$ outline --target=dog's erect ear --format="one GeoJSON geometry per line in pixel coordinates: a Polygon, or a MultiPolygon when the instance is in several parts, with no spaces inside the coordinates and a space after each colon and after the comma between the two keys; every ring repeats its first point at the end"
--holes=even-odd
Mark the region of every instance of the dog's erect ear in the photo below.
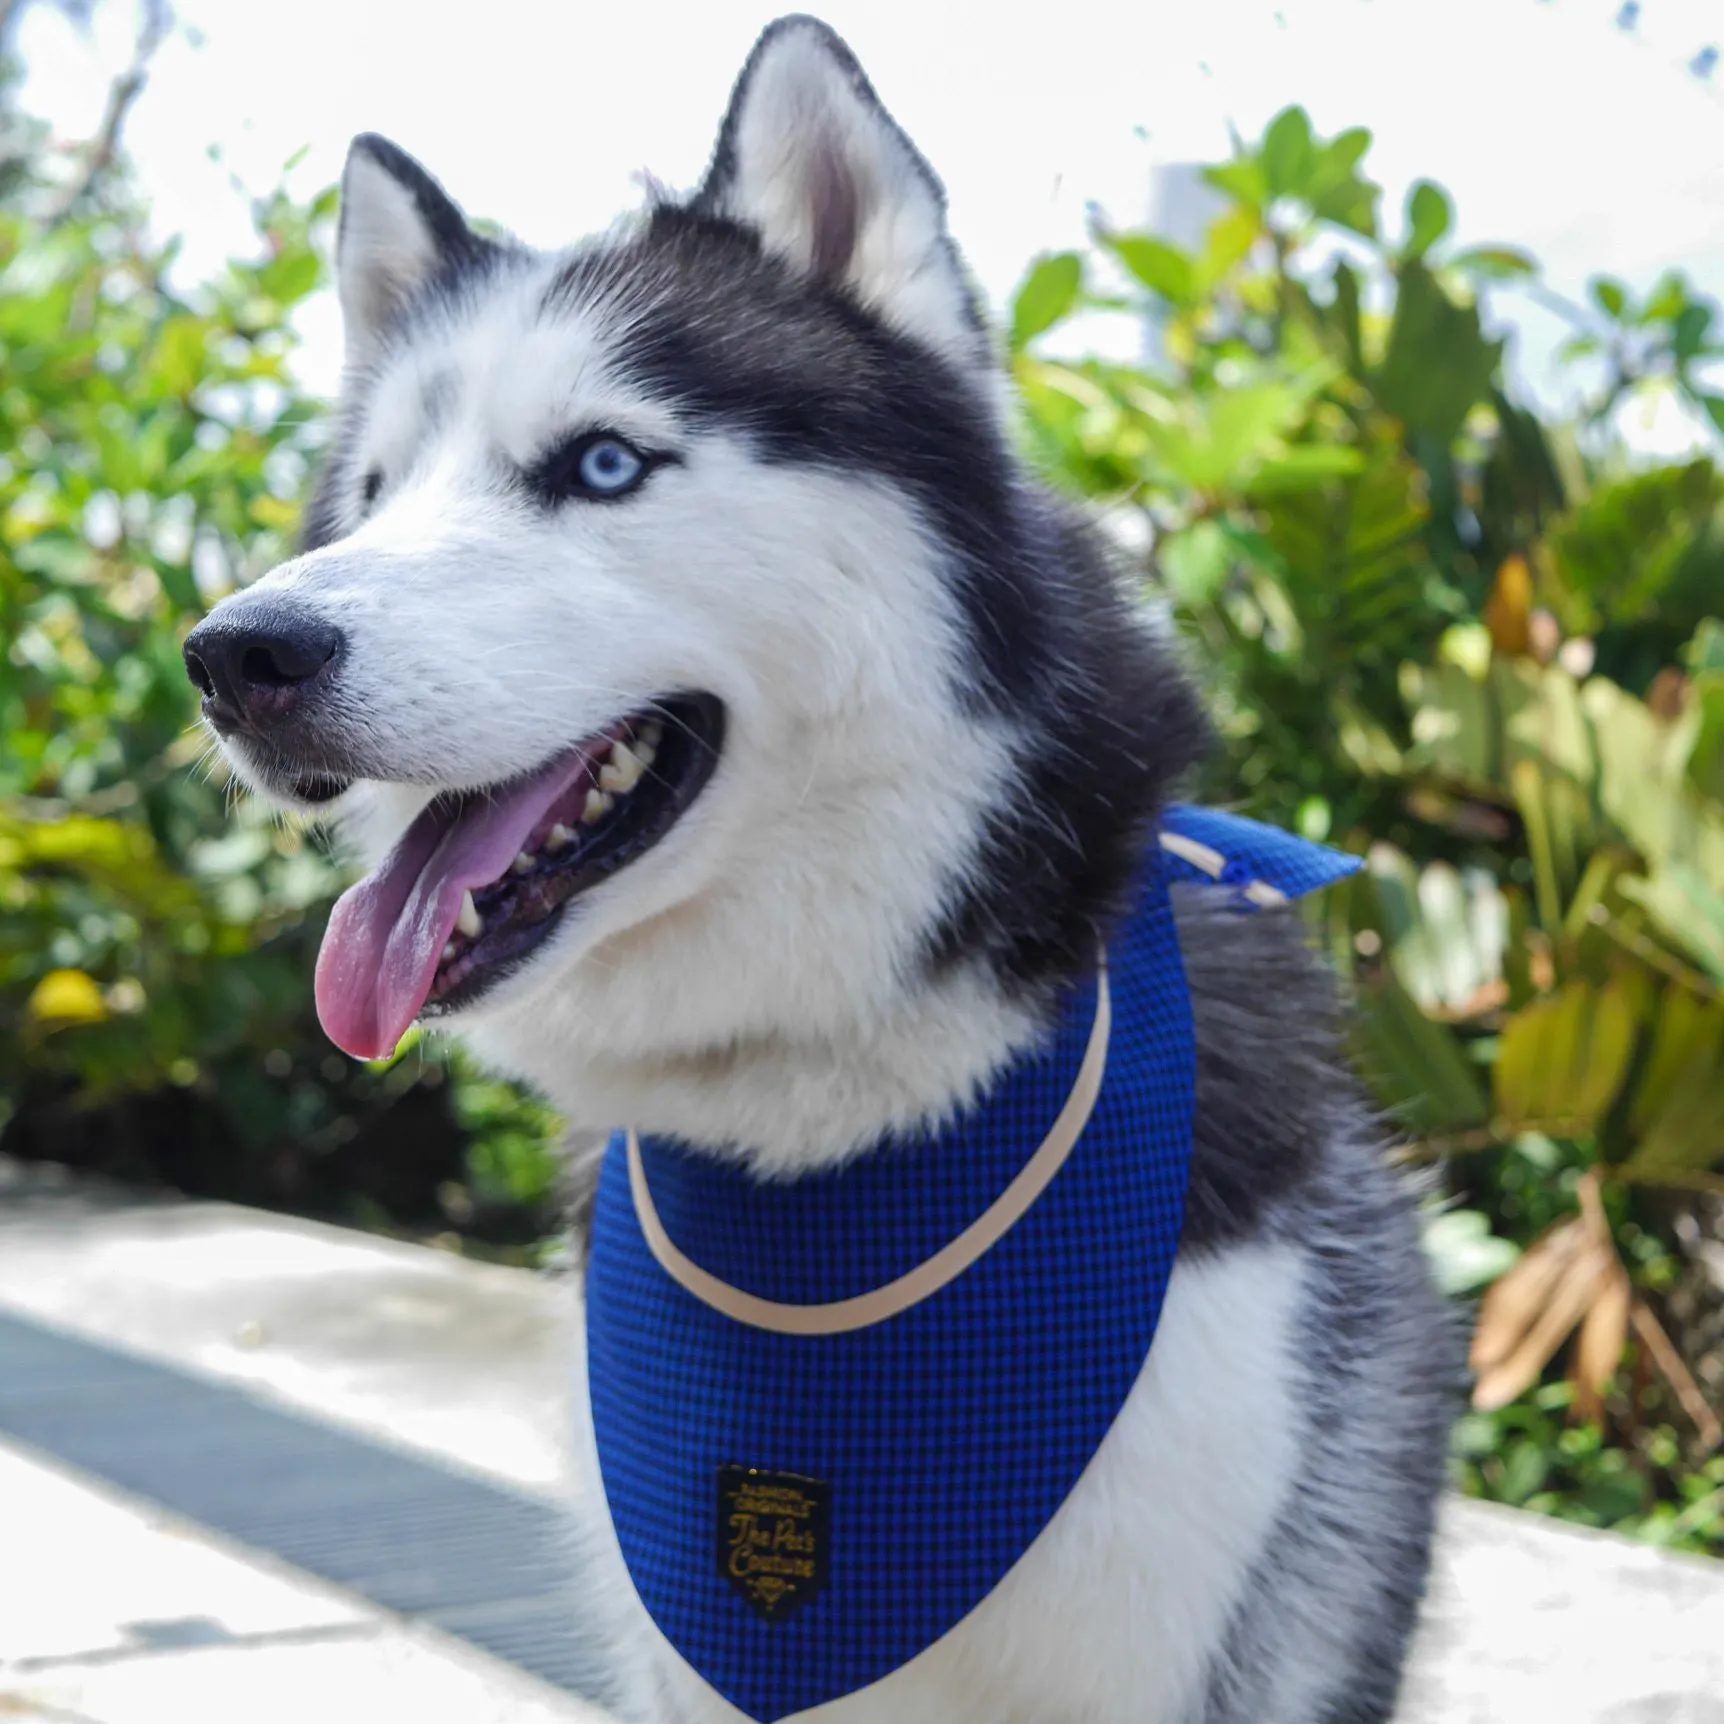
{"type": "Polygon", "coordinates": [[[479,256],[486,246],[439,184],[411,157],[384,137],[363,133],[351,143],[342,179],[336,273],[349,359],[361,359],[372,349],[414,291],[439,271],[479,256]]]}
{"type": "Polygon", "coordinates": [[[695,207],[755,228],[767,248],[800,269],[844,287],[884,321],[953,358],[975,361],[987,352],[975,307],[946,227],[944,189],[923,158],[885,110],[849,49],[824,23],[795,15],[775,22],[761,36],[737,82],[705,182],[696,196],[695,207]]]}

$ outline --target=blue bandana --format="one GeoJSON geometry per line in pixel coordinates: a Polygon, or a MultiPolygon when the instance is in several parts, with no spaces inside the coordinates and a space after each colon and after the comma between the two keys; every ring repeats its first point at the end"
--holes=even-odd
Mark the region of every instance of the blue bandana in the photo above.
{"type": "Polygon", "coordinates": [[[1192,1135],[1195,1038],[1168,885],[1186,879],[1230,888],[1241,906],[1281,902],[1341,879],[1360,863],[1237,817],[1179,805],[1168,809],[1131,918],[1111,942],[1101,974],[1070,991],[1045,1049],[1005,1071],[982,1100],[933,1133],[888,1141],[835,1171],[769,1184],[670,1140],[612,1138],[601,1177],[587,1278],[590,1395],[606,1501],[634,1587],[662,1633],[711,1686],[760,1724],[842,1697],[896,1670],[958,1623],[993,1589],[1059,1509],[1115,1419],[1149,1352],[1180,1237],[1192,1135]]]}

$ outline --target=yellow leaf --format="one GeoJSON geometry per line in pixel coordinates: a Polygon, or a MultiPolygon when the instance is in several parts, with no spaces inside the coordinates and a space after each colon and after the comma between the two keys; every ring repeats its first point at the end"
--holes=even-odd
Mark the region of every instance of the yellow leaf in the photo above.
{"type": "Polygon", "coordinates": [[[103,1021],[109,1014],[100,987],[87,973],[76,969],[56,969],[43,976],[29,997],[27,1010],[31,1018],[45,1027],[56,1028],[103,1021]]]}
{"type": "Polygon", "coordinates": [[[1637,1089],[1629,1124],[1634,1131],[1643,1133],[1666,1108],[1672,1091],[1688,1075],[1724,1067],[1724,1003],[1706,999],[1685,985],[1671,984],[1664,992],[1653,1022],[1653,1043],[1637,1089]]]}
{"type": "Polygon", "coordinates": [[[1533,596],[1533,583],[1527,560],[1517,553],[1506,558],[1499,568],[1492,590],[1484,609],[1484,621],[1489,629],[1494,650],[1504,656],[1516,657],[1524,655],[1530,650],[1530,624],[1533,596]]]}
{"type": "Polygon", "coordinates": [[[1246,257],[1262,232],[1261,218],[1258,212],[1241,205],[1230,209],[1210,225],[1204,251],[1197,264],[1197,284],[1202,291],[1209,291],[1246,257]]]}
{"type": "Polygon", "coordinates": [[[299,511],[296,506],[266,494],[260,494],[252,500],[249,510],[251,517],[259,526],[280,531],[288,531],[295,527],[299,519],[299,511]]]}
{"type": "Polygon", "coordinates": [[[1659,1093],[1657,1110],[1652,1112],[1627,1165],[1640,1172],[1677,1173],[1703,1171],[1724,1158],[1724,1061],[1697,1059],[1672,1077],[1659,1093]]]}
{"type": "Polygon", "coordinates": [[[1588,993],[1590,1009],[1570,1074],[1573,1113],[1591,1125],[1602,1120],[1609,1111],[1628,1072],[1638,1035],[1637,1000],[1631,984],[1621,978],[1588,993]]]}
{"type": "Polygon", "coordinates": [[[1540,999],[1529,1003],[1507,1021],[1500,1039],[1498,1057],[1491,1071],[1497,1111],[1512,1131],[1544,1122],[1543,1099],[1550,1062],[1548,1029],[1553,1015],[1553,1001],[1540,999]]]}
{"type": "Polygon", "coordinates": [[[1516,760],[1511,769],[1510,780],[1516,804],[1522,816],[1530,862],[1533,868],[1536,897],[1541,927],[1553,935],[1562,925],[1562,895],[1553,846],[1546,793],[1546,780],[1538,765],[1530,759],[1516,760]]]}
{"type": "Polygon", "coordinates": [[[72,815],[51,821],[30,821],[17,830],[27,864],[60,866],[83,870],[125,870],[137,864],[151,849],[148,833],[114,819],[72,815]]]}
{"type": "Polygon", "coordinates": [[[1612,1105],[1633,1056],[1637,1030],[1635,1000],[1628,986],[1614,982],[1601,989],[1575,979],[1550,998],[1533,1001],[1513,1016],[1504,1028],[1494,1072],[1497,1108],[1511,1128],[1582,1132],[1594,1129],[1612,1105]]]}

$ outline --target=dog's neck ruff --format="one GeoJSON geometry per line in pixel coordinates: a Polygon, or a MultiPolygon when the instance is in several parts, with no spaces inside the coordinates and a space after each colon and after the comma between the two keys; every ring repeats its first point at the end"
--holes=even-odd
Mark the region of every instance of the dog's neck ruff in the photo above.
{"type": "Polygon", "coordinates": [[[1230,889],[1241,908],[1295,898],[1354,871],[1358,862],[1233,816],[1176,806],[1167,810],[1128,922],[1111,937],[1105,966],[1066,997],[1049,1041],[1002,1072],[982,1098],[935,1131],[886,1141],[836,1170],[773,1183],[677,1142],[617,1133],[604,1159],[587,1280],[589,1384],[599,1462],[612,1524],[640,1599],[680,1656],[741,1711],[764,1724],[841,1697],[890,1674],[957,1624],[994,1588],[1057,1511],[1112,1425],[1149,1352],[1181,1231],[1192,1136],[1195,1036],[1168,888],[1185,879],[1230,889]]]}

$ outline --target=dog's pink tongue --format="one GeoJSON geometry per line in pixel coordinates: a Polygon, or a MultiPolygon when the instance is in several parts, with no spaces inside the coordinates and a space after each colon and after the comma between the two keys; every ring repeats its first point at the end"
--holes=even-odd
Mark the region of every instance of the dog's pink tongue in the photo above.
{"type": "Polygon", "coordinates": [[[367,1059],[388,1056],[423,1008],[443,951],[455,928],[464,891],[500,879],[547,809],[587,767],[584,756],[565,757],[534,779],[457,808],[434,804],[422,813],[375,872],[347,891],[333,908],[316,967],[315,1000],[324,1031],[348,1054],[367,1059]]]}

